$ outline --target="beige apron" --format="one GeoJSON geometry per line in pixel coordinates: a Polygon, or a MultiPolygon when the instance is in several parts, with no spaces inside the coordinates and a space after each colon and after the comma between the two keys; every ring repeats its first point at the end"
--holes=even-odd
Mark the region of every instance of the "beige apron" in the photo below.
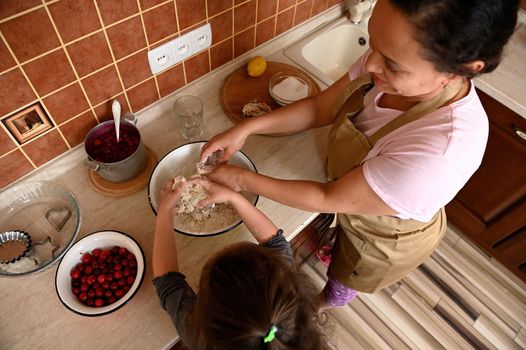
{"type": "MultiPolygon", "coordinates": [[[[384,288],[396,282],[423,262],[434,250],[444,235],[446,228],[446,217],[443,207],[429,222],[425,223],[414,220],[385,216],[337,214],[338,232],[332,253],[329,275],[358,291],[372,293],[384,288]]],[[[461,86],[460,82],[448,85],[440,94],[429,100],[418,104],[394,119],[368,138],[355,128],[351,120],[362,108],[366,89],[373,82],[368,74],[354,80],[347,86],[335,105],[333,112],[338,115],[329,134],[327,168],[328,180],[333,181],[343,176],[355,167],[359,166],[377,141],[394,130],[446,104],[457,94],[461,86]]]]}

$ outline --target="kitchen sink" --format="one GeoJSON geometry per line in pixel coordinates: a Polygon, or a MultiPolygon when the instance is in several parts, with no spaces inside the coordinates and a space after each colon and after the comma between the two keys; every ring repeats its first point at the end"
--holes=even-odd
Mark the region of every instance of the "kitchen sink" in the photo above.
{"type": "Polygon", "coordinates": [[[366,29],[366,24],[363,22],[357,25],[351,23],[346,17],[339,19],[312,32],[302,39],[285,49],[284,55],[325,84],[330,85],[341,77],[346,74],[351,64],[365,52],[369,46],[368,44],[369,36],[366,29]]]}

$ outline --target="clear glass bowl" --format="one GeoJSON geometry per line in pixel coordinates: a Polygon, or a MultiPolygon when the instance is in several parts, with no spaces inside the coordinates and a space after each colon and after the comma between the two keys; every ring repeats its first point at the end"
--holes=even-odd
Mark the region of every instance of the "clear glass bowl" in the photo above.
{"type": "MultiPolygon", "coordinates": [[[[292,73],[287,73],[279,72],[272,76],[269,82],[269,93],[272,98],[281,106],[285,106],[292,103],[304,98],[310,96],[312,91],[312,85],[309,79],[305,76],[300,74],[292,73]],[[288,98],[285,96],[280,96],[276,94],[274,88],[283,81],[288,78],[295,78],[298,87],[303,85],[306,86],[306,95],[296,98],[288,98]]],[[[292,91],[288,90],[290,91],[286,92],[293,95],[292,91]]]]}
{"type": "Polygon", "coordinates": [[[0,233],[17,230],[28,233],[31,237],[31,250],[20,260],[14,263],[0,264],[0,276],[18,276],[30,274],[45,269],[60,259],[72,245],[78,235],[81,219],[80,210],[78,202],[72,193],[65,187],[57,183],[49,181],[29,181],[8,188],[0,193],[0,233]]]}

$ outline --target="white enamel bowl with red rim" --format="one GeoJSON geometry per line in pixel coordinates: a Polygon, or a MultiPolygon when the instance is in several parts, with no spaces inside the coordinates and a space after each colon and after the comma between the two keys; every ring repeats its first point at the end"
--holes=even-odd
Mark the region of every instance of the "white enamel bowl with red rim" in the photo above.
{"type": "Polygon", "coordinates": [[[145,269],[145,258],[142,249],[136,241],[130,236],[121,232],[108,230],[96,232],[84,237],[78,241],[69,249],[60,262],[57,269],[55,279],[55,284],[57,295],[64,306],[73,312],[85,316],[100,316],[108,314],[124,306],[137,292],[143,280],[145,269]],[[124,296],[112,304],[100,307],[94,307],[85,305],[79,301],[72,291],[70,272],[77,264],[81,262],[81,258],[84,253],[90,252],[97,248],[111,248],[115,246],[125,247],[130,253],[134,254],[137,262],[137,273],[134,282],[124,296]]]}

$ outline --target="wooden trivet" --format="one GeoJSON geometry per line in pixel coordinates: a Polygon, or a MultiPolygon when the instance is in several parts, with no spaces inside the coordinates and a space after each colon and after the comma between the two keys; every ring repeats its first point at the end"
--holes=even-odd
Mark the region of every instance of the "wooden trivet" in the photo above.
{"type": "Polygon", "coordinates": [[[91,184],[97,192],[112,197],[120,197],[129,195],[134,193],[145,187],[147,185],[150,176],[158,161],[156,156],[149,148],[145,146],[145,149],[147,157],[147,164],[144,170],[139,175],[132,179],[125,182],[121,182],[117,183],[108,181],[102,178],[96,171],[88,170],[88,176],[91,184]]]}

